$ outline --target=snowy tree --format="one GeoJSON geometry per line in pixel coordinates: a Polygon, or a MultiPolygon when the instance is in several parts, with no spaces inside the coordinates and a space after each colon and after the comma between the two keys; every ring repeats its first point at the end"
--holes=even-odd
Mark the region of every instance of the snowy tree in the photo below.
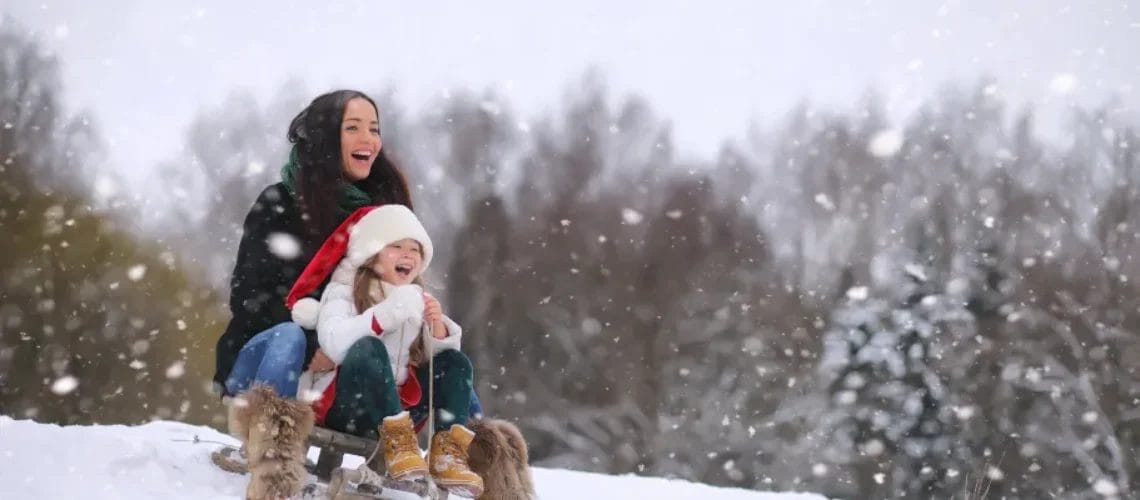
{"type": "Polygon", "coordinates": [[[173,256],[131,234],[128,214],[104,203],[99,188],[89,189],[87,146],[98,137],[83,118],[68,119],[58,102],[60,87],[57,63],[16,27],[6,23],[0,29],[0,88],[6,93],[0,101],[0,192],[0,229],[6,236],[4,259],[0,263],[0,282],[4,283],[0,308],[0,409],[13,416],[63,423],[106,421],[135,422],[152,418],[204,418],[201,403],[207,398],[201,378],[202,331],[217,328],[217,297],[175,268],[173,256]]]}
{"type": "Polygon", "coordinates": [[[822,437],[830,443],[826,456],[857,469],[858,493],[860,497],[948,495],[961,489],[962,477],[946,472],[968,470],[970,457],[959,440],[953,396],[948,390],[946,376],[939,366],[941,358],[955,354],[954,346],[971,341],[974,334],[972,316],[958,300],[940,293],[928,280],[922,267],[910,264],[906,286],[892,292],[887,299],[865,297],[866,289],[852,289],[845,304],[834,313],[831,327],[825,335],[820,370],[831,399],[829,414],[823,418],[822,437]]]}

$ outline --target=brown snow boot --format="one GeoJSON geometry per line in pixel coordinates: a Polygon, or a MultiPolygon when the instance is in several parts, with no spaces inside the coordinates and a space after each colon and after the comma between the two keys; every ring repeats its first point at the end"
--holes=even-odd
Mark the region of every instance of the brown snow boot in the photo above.
{"type": "Polygon", "coordinates": [[[294,497],[301,492],[306,476],[305,468],[306,442],[314,424],[314,417],[311,406],[299,401],[279,397],[272,388],[264,385],[256,385],[236,399],[231,406],[230,430],[242,441],[247,454],[250,479],[246,493],[246,500],[274,500],[294,497]]]}
{"type": "Polygon", "coordinates": [[[405,411],[394,416],[384,417],[380,431],[384,446],[384,456],[387,475],[392,479],[407,480],[425,477],[427,473],[427,467],[417,443],[414,429],[409,413],[405,411]]]}
{"type": "Polygon", "coordinates": [[[432,438],[429,458],[431,474],[437,484],[450,491],[474,498],[479,497],[483,492],[483,481],[481,477],[469,469],[468,462],[468,449],[475,436],[474,432],[459,424],[453,424],[449,430],[436,432],[432,438]]]}

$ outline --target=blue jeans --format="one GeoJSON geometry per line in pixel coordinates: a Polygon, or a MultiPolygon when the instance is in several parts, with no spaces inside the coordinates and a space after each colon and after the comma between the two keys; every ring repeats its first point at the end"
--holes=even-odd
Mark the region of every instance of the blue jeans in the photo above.
{"type": "Polygon", "coordinates": [[[473,387],[471,392],[469,414],[470,417],[475,418],[483,418],[483,409],[478,397],[473,387]]]}
{"type": "Polygon", "coordinates": [[[229,394],[236,395],[248,389],[255,383],[269,384],[281,397],[292,398],[296,397],[300,374],[305,360],[306,348],[306,337],[300,326],[291,322],[285,322],[272,327],[252,337],[240,350],[234,366],[225,382],[226,389],[229,394]]]}

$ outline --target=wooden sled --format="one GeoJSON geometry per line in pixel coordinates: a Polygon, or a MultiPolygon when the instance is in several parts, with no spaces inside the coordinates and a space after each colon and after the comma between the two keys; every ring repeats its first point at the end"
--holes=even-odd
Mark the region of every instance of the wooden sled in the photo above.
{"type": "MultiPolygon", "coordinates": [[[[332,500],[375,500],[393,498],[385,493],[399,492],[404,499],[410,494],[423,499],[444,500],[448,498],[448,492],[424,480],[395,480],[385,477],[385,464],[382,450],[377,450],[377,441],[343,433],[322,427],[315,427],[309,436],[307,445],[319,448],[318,460],[314,463],[306,460],[306,469],[318,478],[318,483],[307,485],[302,498],[318,498],[332,500]],[[363,474],[359,470],[341,467],[345,453],[365,457],[367,467],[381,477],[381,488],[375,488],[368,484],[360,485],[363,474]]],[[[211,453],[211,461],[225,471],[246,474],[245,464],[238,458],[238,449],[233,447],[225,447],[211,453]]]]}

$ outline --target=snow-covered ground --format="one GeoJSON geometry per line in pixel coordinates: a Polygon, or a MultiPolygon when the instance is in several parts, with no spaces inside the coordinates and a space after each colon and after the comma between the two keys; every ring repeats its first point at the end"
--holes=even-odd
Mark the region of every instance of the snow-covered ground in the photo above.
{"type": "MultiPolygon", "coordinates": [[[[0,498],[72,499],[238,499],[243,494],[245,477],[217,470],[210,462],[209,453],[220,445],[196,440],[235,443],[234,439],[213,429],[174,422],[156,422],[140,426],[58,426],[0,416],[0,498]]],[[[571,471],[535,468],[534,473],[539,496],[542,500],[624,498],[736,500],[824,500],[820,495],[794,493],[769,493],[715,487],[681,481],[631,476],[612,476],[571,471]]],[[[345,464],[355,466],[363,459],[348,457],[345,464]]]]}

